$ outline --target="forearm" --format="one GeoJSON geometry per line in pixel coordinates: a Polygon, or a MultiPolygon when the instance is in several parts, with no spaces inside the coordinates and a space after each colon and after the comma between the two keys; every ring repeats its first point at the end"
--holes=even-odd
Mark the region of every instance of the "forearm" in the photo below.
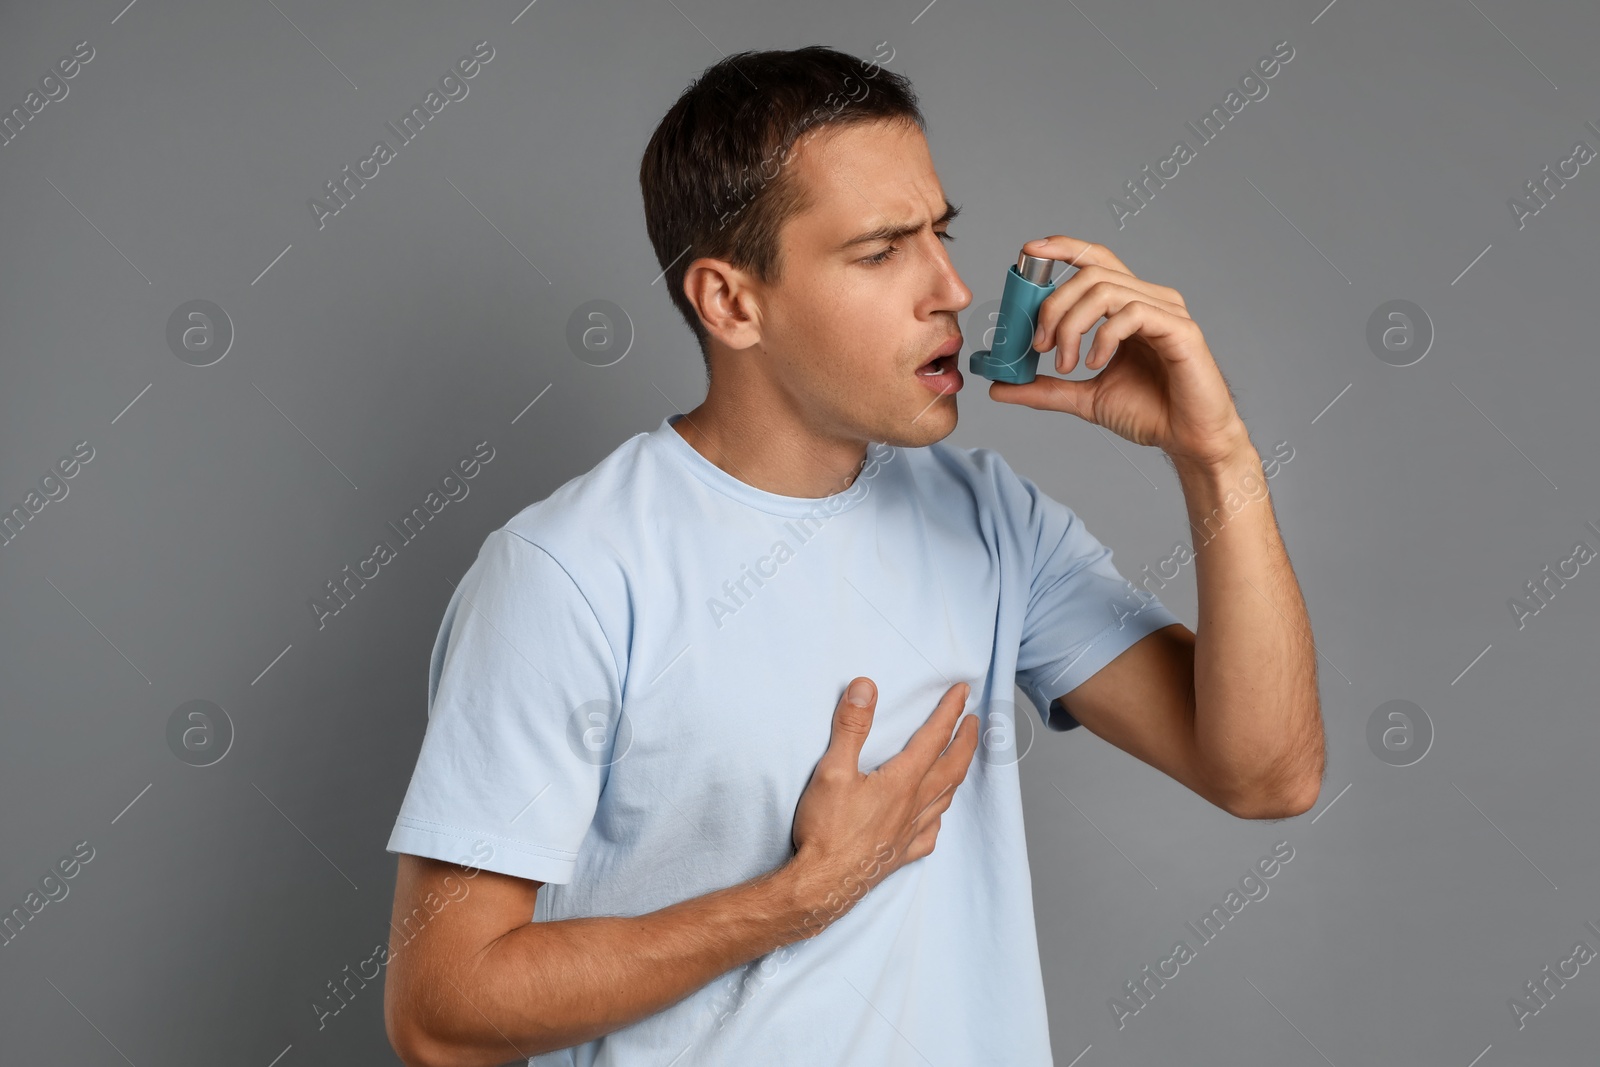
{"type": "Polygon", "coordinates": [[[1239,444],[1224,462],[1195,466],[1175,462],[1194,538],[1199,611],[1194,664],[1194,726],[1197,746],[1216,779],[1246,812],[1269,812],[1306,803],[1307,783],[1320,783],[1323,763],[1323,735],[1317,687],[1317,667],[1308,614],[1278,529],[1261,461],[1240,422],[1239,444]]]}
{"type": "Polygon", "coordinates": [[[636,917],[590,917],[524,924],[493,941],[472,964],[428,998],[427,1024],[416,1023],[420,1062],[488,1066],[582,1043],[665,1009],[734,967],[817,932],[825,922],[809,906],[817,899],[816,880],[792,864],[751,880],[636,917]]]}

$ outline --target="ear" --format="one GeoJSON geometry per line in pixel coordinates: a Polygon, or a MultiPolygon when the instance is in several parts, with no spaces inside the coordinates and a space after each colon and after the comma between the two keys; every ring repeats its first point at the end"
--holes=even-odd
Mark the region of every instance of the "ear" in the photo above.
{"type": "Polygon", "coordinates": [[[749,275],[723,260],[707,257],[693,261],[687,268],[684,280],[684,292],[710,335],[731,350],[743,350],[761,342],[761,309],[757,289],[749,275]]]}

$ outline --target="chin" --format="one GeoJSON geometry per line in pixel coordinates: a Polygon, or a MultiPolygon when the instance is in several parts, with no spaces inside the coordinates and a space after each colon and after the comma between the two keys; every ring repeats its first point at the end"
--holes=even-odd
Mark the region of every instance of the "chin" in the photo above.
{"type": "Polygon", "coordinates": [[[938,442],[951,434],[955,430],[959,418],[956,399],[953,395],[928,406],[924,400],[925,409],[915,411],[909,416],[895,420],[882,433],[878,440],[896,447],[923,447],[938,442]]]}

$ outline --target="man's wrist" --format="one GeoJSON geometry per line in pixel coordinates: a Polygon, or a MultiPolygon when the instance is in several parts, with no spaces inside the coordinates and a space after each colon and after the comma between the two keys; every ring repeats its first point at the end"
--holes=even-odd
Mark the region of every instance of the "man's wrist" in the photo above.
{"type": "Polygon", "coordinates": [[[794,918],[794,936],[796,940],[810,938],[821,932],[853,907],[880,878],[883,868],[893,857],[894,849],[886,844],[881,846],[877,855],[854,868],[840,869],[837,864],[803,849],[773,875],[781,881],[789,902],[788,907],[794,918]]]}
{"type": "Polygon", "coordinates": [[[1247,472],[1260,465],[1260,458],[1251,441],[1248,430],[1242,420],[1236,417],[1233,426],[1222,434],[1204,454],[1192,456],[1168,453],[1168,457],[1181,479],[1226,480],[1229,476],[1247,472]]]}
{"type": "Polygon", "coordinates": [[[808,853],[804,854],[796,853],[787,863],[769,873],[768,880],[776,896],[784,930],[784,943],[807,939],[820,931],[826,925],[818,915],[826,892],[827,878],[808,853]]]}

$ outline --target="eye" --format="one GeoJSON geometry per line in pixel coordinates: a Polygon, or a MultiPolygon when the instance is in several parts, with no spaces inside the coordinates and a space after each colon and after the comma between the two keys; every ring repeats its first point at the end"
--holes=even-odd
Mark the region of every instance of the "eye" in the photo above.
{"type": "MultiPolygon", "coordinates": [[[[900,253],[899,245],[891,244],[887,249],[872,256],[864,258],[861,262],[871,265],[881,265],[900,253]]],[[[953,242],[956,238],[946,231],[934,231],[936,236],[946,243],[953,242]]]]}

